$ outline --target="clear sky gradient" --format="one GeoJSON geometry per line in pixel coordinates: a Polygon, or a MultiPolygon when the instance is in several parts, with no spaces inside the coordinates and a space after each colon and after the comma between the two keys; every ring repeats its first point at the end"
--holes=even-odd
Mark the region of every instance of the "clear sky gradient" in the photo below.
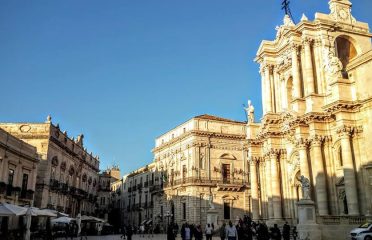
{"type": "MultiPolygon", "coordinates": [[[[279,0],[112,0],[108,1],[86,0],[39,0],[35,1],[1,0],[0,5],[0,75],[1,87],[0,122],[43,122],[50,113],[54,123],[59,123],[62,130],[67,130],[70,136],[76,136],[81,133],[85,133],[85,144],[88,149],[101,157],[101,170],[112,164],[118,164],[124,174],[150,162],[154,159],[151,152],[156,137],[194,116],[206,113],[237,120],[245,120],[242,104],[251,99],[256,108],[257,119],[261,116],[261,90],[258,66],[253,60],[261,40],[275,38],[275,26],[281,24],[283,16],[279,0]]],[[[304,13],[312,20],[316,11],[328,13],[328,0],[292,0],[292,12],[297,22],[304,13]]],[[[354,0],[353,14],[359,20],[372,23],[372,0],[354,0]]]]}

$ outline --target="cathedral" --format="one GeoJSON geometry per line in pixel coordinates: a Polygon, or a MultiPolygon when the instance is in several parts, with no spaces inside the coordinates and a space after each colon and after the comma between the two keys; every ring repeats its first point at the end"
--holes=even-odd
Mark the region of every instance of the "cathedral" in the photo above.
{"type": "Polygon", "coordinates": [[[275,41],[262,41],[255,60],[259,65],[262,82],[263,118],[257,123],[254,118],[254,108],[249,101],[246,109],[248,122],[241,122],[209,115],[196,116],[155,139],[154,162],[139,172],[132,172],[127,179],[128,190],[124,189],[124,215],[135,216],[127,221],[134,225],[149,222],[166,227],[171,221],[180,225],[186,221],[204,226],[207,222],[218,226],[229,221],[237,221],[247,214],[255,221],[265,221],[268,225],[288,223],[300,227],[304,215],[312,219],[321,235],[315,239],[343,239],[348,236],[351,229],[371,219],[372,209],[372,149],[372,137],[372,102],[372,55],[371,34],[367,23],[358,21],[351,15],[352,3],[348,0],[329,0],[330,14],[316,13],[314,20],[310,20],[304,15],[296,25],[288,15],[284,16],[283,24],[278,26],[275,41]],[[302,212],[300,206],[303,200],[312,203],[311,207],[302,212]],[[149,205],[152,210],[148,213],[149,205]]]}
{"type": "Polygon", "coordinates": [[[259,47],[255,61],[259,64],[262,81],[263,118],[260,123],[248,122],[247,129],[248,155],[250,177],[251,213],[254,220],[267,220],[271,223],[281,223],[286,220],[296,224],[298,219],[297,202],[304,197],[301,187],[301,177],[309,181],[309,199],[315,202],[316,216],[317,223],[330,226],[353,225],[363,221],[372,214],[372,150],[368,146],[372,146],[372,139],[367,138],[372,135],[372,86],[372,56],[371,35],[368,24],[357,20],[351,15],[352,5],[349,0],[330,0],[330,14],[316,13],[314,20],[309,20],[304,14],[297,25],[286,14],[283,24],[277,28],[276,40],[270,41],[264,40],[259,47]]]}

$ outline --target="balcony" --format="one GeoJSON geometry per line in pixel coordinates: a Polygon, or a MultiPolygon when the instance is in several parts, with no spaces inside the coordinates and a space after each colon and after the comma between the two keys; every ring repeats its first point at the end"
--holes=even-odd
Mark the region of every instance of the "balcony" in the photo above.
{"type": "Polygon", "coordinates": [[[132,188],[132,191],[136,191],[137,190],[137,186],[135,184],[132,188]]]}
{"type": "Polygon", "coordinates": [[[59,181],[54,179],[50,179],[50,183],[49,186],[50,190],[54,191],[58,191],[60,186],[59,181]]]}
{"type": "Polygon", "coordinates": [[[216,187],[221,191],[239,191],[243,188],[247,186],[248,182],[248,181],[240,179],[236,179],[230,178],[226,179],[218,178],[211,179],[207,178],[201,178],[192,177],[188,178],[182,178],[174,180],[169,181],[171,182],[164,183],[164,188],[170,188],[187,185],[198,186],[209,186],[216,187]]]}
{"type": "Polygon", "coordinates": [[[150,192],[155,193],[159,193],[163,192],[163,189],[161,185],[154,185],[150,187],[150,192]]]}
{"type": "Polygon", "coordinates": [[[145,183],[144,181],[144,186],[145,188],[149,186],[149,182],[147,180],[145,183]]]}
{"type": "Polygon", "coordinates": [[[138,184],[137,187],[138,191],[141,191],[143,186],[142,183],[138,184]]]}

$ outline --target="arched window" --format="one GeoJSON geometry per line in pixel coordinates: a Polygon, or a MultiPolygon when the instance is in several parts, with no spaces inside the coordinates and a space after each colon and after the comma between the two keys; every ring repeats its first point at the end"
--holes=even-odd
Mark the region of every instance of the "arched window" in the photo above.
{"type": "Polygon", "coordinates": [[[350,61],[357,56],[357,51],[355,47],[351,41],[345,37],[340,37],[336,38],[335,43],[335,48],[337,57],[339,58],[343,66],[343,68],[342,72],[343,78],[347,79],[348,78],[348,74],[346,70],[346,68],[350,61]]]}

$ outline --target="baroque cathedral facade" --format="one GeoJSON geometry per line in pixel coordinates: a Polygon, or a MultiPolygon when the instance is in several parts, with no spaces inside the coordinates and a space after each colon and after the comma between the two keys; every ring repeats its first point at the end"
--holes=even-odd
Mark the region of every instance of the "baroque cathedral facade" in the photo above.
{"type": "Polygon", "coordinates": [[[347,0],[330,0],[330,14],[316,13],[313,22],[304,15],[297,25],[286,15],[283,25],[277,27],[276,39],[272,41],[262,41],[255,60],[260,66],[260,73],[262,78],[263,117],[260,123],[248,123],[247,132],[250,171],[252,207],[251,212],[254,220],[263,219],[279,223],[285,220],[291,220],[295,225],[298,218],[296,202],[302,198],[300,177],[303,176],[310,181],[310,198],[316,203],[317,223],[336,224],[342,220],[329,216],[347,216],[350,224],[356,224],[372,213],[372,141],[370,137],[372,133],[372,89],[370,85],[372,81],[372,55],[371,34],[367,23],[358,21],[351,15],[352,3],[347,0]]]}
{"type": "Polygon", "coordinates": [[[146,190],[152,211],[152,215],[146,215],[143,207],[132,207],[143,202],[139,197],[144,188],[134,189],[128,177],[128,191],[123,196],[124,215],[132,216],[134,210],[137,221],[128,219],[126,223],[135,224],[151,222],[165,227],[171,221],[181,224],[186,221],[204,226],[212,221],[218,225],[230,220],[235,221],[249,214],[254,221],[263,220],[270,225],[288,222],[293,225],[299,224],[298,202],[303,198],[310,199],[315,203],[315,218],[321,229],[323,239],[338,239],[347,235],[351,228],[362,223],[372,216],[372,137],[372,86],[372,55],[371,34],[367,23],[358,21],[351,15],[352,3],[347,0],[329,0],[330,14],[316,13],[313,21],[303,15],[299,23],[295,24],[290,17],[285,16],[283,24],[277,28],[276,38],[272,41],[262,41],[255,60],[259,64],[262,83],[263,116],[260,122],[255,122],[251,103],[247,108],[248,122],[240,122],[209,115],[197,116],[158,137],[153,150],[154,160],[150,168],[145,168],[153,177],[150,187],[146,190]],[[304,197],[302,187],[305,179],[310,188],[304,197]]]}

